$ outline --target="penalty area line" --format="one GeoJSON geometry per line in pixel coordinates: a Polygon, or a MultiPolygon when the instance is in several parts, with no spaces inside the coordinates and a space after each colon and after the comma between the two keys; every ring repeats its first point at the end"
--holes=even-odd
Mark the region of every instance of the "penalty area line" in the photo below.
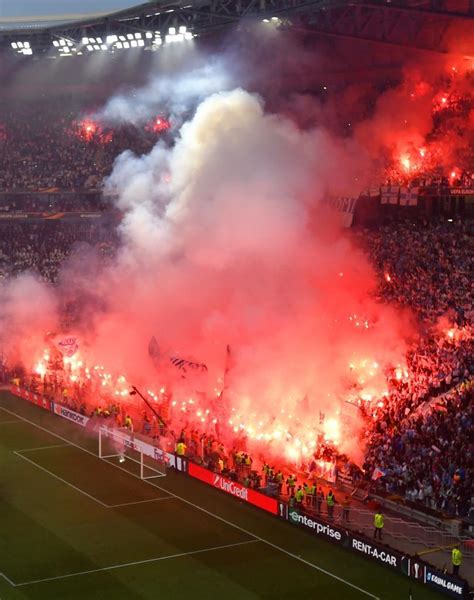
{"type": "Polygon", "coordinates": [[[111,505],[107,505],[108,508],[116,508],[147,503],[163,501],[164,500],[175,499],[175,497],[173,496],[164,496],[162,497],[142,500],[123,503],[115,504],[111,505]]]}
{"type": "MultiPolygon", "coordinates": [[[[13,451],[13,453],[61,482],[67,486],[68,486],[104,507],[109,509],[129,506],[134,505],[171,499],[175,499],[174,496],[167,496],[156,498],[135,501],[115,504],[107,504],[78,487],[64,479],[20,453],[21,451],[13,451]]],[[[53,446],[37,448],[32,450],[42,450],[47,448],[70,447],[70,444],[62,444],[53,446]]]]}
{"type": "Polygon", "coordinates": [[[27,448],[13,451],[16,453],[22,453],[36,451],[49,449],[58,448],[62,448],[70,446],[70,444],[69,444],[63,443],[65,444],[58,444],[46,446],[39,447],[27,448]]]}
{"type": "Polygon", "coordinates": [[[47,582],[91,574],[145,564],[200,554],[220,550],[246,545],[258,542],[259,540],[252,539],[240,542],[212,547],[198,550],[180,553],[137,561],[125,563],[94,569],[63,575],[40,579],[13,584],[16,587],[18,587],[47,582]]]}
{"type": "Polygon", "coordinates": [[[26,461],[37,468],[47,473],[52,477],[58,480],[67,486],[82,494],[100,505],[105,508],[108,508],[108,505],[104,503],[90,494],[67,481],[37,463],[16,451],[12,452],[17,456],[26,461]]]}
{"type": "MultiPolygon", "coordinates": [[[[234,528],[243,532],[257,540],[316,570],[350,587],[375,600],[381,600],[379,597],[335,574],[269,541],[218,515],[176,494],[169,490],[150,481],[144,480],[116,464],[110,463],[113,466],[158,489],[208,515],[234,528]]],[[[98,456],[92,452],[41,426],[4,407],[0,407],[1,410],[10,414],[22,420],[39,429],[44,431],[65,442],[91,455],[100,460],[98,456]]]]}
{"type": "Polygon", "coordinates": [[[15,583],[7,576],[2,572],[0,572],[0,577],[1,577],[7,581],[12,587],[16,587],[18,585],[15,583]]]}

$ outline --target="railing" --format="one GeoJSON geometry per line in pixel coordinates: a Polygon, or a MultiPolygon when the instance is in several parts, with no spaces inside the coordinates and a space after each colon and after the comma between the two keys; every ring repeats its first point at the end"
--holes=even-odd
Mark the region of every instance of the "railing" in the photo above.
{"type": "MultiPolygon", "coordinates": [[[[464,556],[474,558],[474,549],[467,543],[473,539],[465,536],[458,536],[438,528],[426,526],[397,517],[384,514],[384,522],[383,535],[389,538],[392,546],[407,551],[407,544],[415,546],[409,550],[415,552],[421,551],[421,548],[430,549],[441,548],[462,543],[464,556]]],[[[336,525],[362,532],[370,537],[375,529],[373,523],[374,517],[374,511],[351,506],[349,510],[348,520],[343,518],[343,507],[337,504],[334,508],[334,517],[332,522],[336,525]]],[[[317,510],[313,507],[303,504],[304,511],[318,515],[317,510]]],[[[322,518],[327,520],[328,516],[326,510],[318,514],[322,518]]]]}

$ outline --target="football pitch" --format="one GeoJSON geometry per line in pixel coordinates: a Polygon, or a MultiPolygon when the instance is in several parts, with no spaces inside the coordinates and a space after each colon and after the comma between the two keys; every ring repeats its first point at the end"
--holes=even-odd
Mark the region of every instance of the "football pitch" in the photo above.
{"type": "Polygon", "coordinates": [[[0,600],[35,599],[191,600],[310,599],[332,600],[355,599],[408,600],[411,587],[413,600],[429,600],[443,597],[417,583],[324,541],[184,475],[170,471],[166,477],[144,482],[117,463],[97,458],[97,437],[74,425],[6,392],[0,392],[0,600]]]}

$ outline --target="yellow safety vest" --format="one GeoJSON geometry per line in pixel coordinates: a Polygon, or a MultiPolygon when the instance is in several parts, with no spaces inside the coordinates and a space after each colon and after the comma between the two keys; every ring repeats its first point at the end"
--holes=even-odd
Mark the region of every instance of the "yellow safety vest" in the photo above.
{"type": "Polygon", "coordinates": [[[384,517],[382,514],[376,513],[374,519],[374,525],[375,527],[380,529],[384,527],[384,517]]]}
{"type": "Polygon", "coordinates": [[[460,566],[462,562],[462,554],[460,550],[456,548],[455,547],[452,551],[452,562],[454,566],[460,566]]]}
{"type": "Polygon", "coordinates": [[[327,498],[327,505],[330,506],[334,506],[335,502],[334,501],[334,496],[332,495],[328,495],[327,498]]]}
{"type": "Polygon", "coordinates": [[[303,490],[297,490],[296,495],[296,500],[298,501],[302,501],[304,497],[304,493],[303,490]]]}

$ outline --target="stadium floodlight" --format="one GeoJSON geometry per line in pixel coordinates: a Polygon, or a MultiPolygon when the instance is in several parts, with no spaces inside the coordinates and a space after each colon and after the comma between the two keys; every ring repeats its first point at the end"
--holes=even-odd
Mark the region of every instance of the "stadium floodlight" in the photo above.
{"type": "Polygon", "coordinates": [[[133,34],[129,33],[130,34],[126,34],[128,35],[126,36],[128,40],[130,40],[134,39],[134,38],[133,34]]]}
{"type": "Polygon", "coordinates": [[[139,47],[144,47],[145,44],[144,40],[140,39],[139,41],[138,39],[138,43],[137,41],[139,47]]]}
{"type": "Polygon", "coordinates": [[[127,49],[130,48],[130,43],[127,41],[123,43],[123,47],[127,49]]]}
{"type": "Polygon", "coordinates": [[[97,44],[96,44],[93,46],[94,50],[98,50],[96,51],[100,50],[100,46],[97,44]]]}
{"type": "Polygon", "coordinates": [[[18,41],[14,42],[10,43],[12,49],[17,51],[17,53],[25,55],[32,55],[33,53],[33,49],[32,49],[29,41],[18,41]]]}
{"type": "Polygon", "coordinates": [[[130,43],[131,47],[134,48],[138,46],[138,44],[136,40],[132,40],[130,43]]]}
{"type": "Polygon", "coordinates": [[[97,37],[96,40],[97,44],[102,44],[103,42],[101,37],[97,37]]]}
{"type": "Polygon", "coordinates": [[[53,46],[58,47],[60,46],[58,45],[60,45],[58,40],[53,40],[53,46]]]}
{"type": "Polygon", "coordinates": [[[108,50],[108,46],[106,44],[102,44],[100,47],[101,50],[108,50]]]}
{"type": "Polygon", "coordinates": [[[87,45],[87,50],[89,51],[93,51],[93,49],[94,49],[92,45],[87,45]]]}
{"type": "Polygon", "coordinates": [[[148,31],[148,32],[145,33],[146,40],[147,39],[152,39],[153,37],[153,33],[148,31]]]}
{"type": "Polygon", "coordinates": [[[108,35],[106,38],[106,43],[109,44],[113,44],[117,42],[118,40],[118,36],[116,35],[108,35]]]}
{"type": "Polygon", "coordinates": [[[116,48],[121,49],[123,48],[123,45],[121,41],[118,41],[116,44],[116,48]]]}
{"type": "Polygon", "coordinates": [[[140,33],[135,33],[135,39],[137,39],[137,40],[142,38],[142,34],[140,33]]]}
{"type": "Polygon", "coordinates": [[[89,38],[87,37],[83,37],[82,40],[82,44],[84,45],[88,45],[89,43],[89,38]]]}
{"type": "Polygon", "coordinates": [[[168,34],[169,36],[173,36],[176,35],[176,28],[174,27],[170,27],[169,30],[168,34]]]}
{"type": "Polygon", "coordinates": [[[179,34],[183,34],[183,35],[185,34],[187,30],[186,26],[180,26],[178,30],[179,34]]]}
{"type": "Polygon", "coordinates": [[[124,35],[120,35],[119,38],[119,40],[123,42],[126,41],[126,37],[124,35]]]}

